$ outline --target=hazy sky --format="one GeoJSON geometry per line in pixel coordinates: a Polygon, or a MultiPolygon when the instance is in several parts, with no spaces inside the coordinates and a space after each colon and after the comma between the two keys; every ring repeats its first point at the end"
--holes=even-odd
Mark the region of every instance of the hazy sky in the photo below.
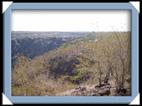
{"type": "Polygon", "coordinates": [[[108,11],[109,10],[103,11],[93,11],[95,10],[89,11],[67,11],[69,10],[63,11],[52,10],[44,11],[38,11],[40,10],[34,11],[36,10],[32,11],[28,10],[29,11],[23,10],[12,11],[11,24],[11,30],[14,31],[130,31],[130,13],[131,12],[122,10],[122,11],[118,10],[108,11]]]}

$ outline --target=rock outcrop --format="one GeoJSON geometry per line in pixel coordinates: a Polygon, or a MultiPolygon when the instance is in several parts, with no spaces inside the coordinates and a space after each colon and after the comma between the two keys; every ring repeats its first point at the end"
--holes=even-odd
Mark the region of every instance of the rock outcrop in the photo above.
{"type": "Polygon", "coordinates": [[[70,96],[68,95],[73,96],[109,96],[111,92],[110,89],[111,89],[111,85],[109,83],[105,83],[105,84],[100,85],[102,86],[96,85],[91,85],[93,86],[85,85],[87,86],[83,85],[85,86],[80,86],[76,88],[69,91],[67,91],[63,93],[59,94],[60,95],[70,96]]]}

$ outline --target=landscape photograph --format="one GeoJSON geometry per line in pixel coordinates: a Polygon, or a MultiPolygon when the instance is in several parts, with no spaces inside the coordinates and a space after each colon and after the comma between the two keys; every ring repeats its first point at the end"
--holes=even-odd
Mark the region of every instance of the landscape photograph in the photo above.
{"type": "Polygon", "coordinates": [[[11,18],[11,84],[11,90],[12,96],[131,96],[131,26],[131,21],[130,17],[131,15],[129,11],[119,10],[78,10],[74,11],[66,10],[67,11],[59,10],[60,11],[54,10],[13,10],[11,18]]]}

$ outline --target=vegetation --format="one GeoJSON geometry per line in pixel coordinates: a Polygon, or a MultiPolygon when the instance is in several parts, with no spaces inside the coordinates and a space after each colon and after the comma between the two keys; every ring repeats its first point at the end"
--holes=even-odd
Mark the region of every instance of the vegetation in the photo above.
{"type": "MultiPolygon", "coordinates": [[[[44,54],[31,59],[25,56],[19,55],[14,66],[12,70],[12,95],[20,96],[25,95],[25,96],[30,95],[34,96],[39,95],[57,95],[62,92],[75,88],[82,85],[98,85],[100,86],[105,83],[110,82],[111,86],[115,88],[115,95],[126,95],[119,92],[125,90],[130,89],[131,84],[130,79],[131,81],[130,72],[130,32],[111,32],[105,33],[99,32],[101,33],[93,33],[97,36],[92,35],[88,35],[87,37],[81,38],[76,39],[66,43],[56,49],[50,51],[44,54]],[[94,36],[96,39],[91,38],[94,36]]],[[[130,95],[130,91],[129,93],[127,95],[130,95]]]]}

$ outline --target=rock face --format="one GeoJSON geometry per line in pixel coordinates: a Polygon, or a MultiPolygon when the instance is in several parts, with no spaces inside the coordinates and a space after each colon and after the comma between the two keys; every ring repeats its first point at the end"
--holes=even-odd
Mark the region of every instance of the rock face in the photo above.
{"type": "Polygon", "coordinates": [[[109,96],[110,92],[110,88],[103,88],[105,89],[100,89],[98,92],[99,95],[102,96],[109,96]]]}
{"type": "Polygon", "coordinates": [[[73,96],[84,96],[88,93],[85,92],[87,92],[87,88],[85,86],[81,86],[76,88],[75,89],[71,94],[73,96]]]}
{"type": "Polygon", "coordinates": [[[109,83],[105,83],[101,85],[96,85],[95,87],[97,91],[97,95],[102,96],[109,96],[110,95],[110,91],[111,85],[109,83]]]}
{"type": "Polygon", "coordinates": [[[111,91],[110,92],[111,85],[108,83],[104,84],[100,85],[102,86],[95,85],[91,86],[80,86],[76,88],[71,90],[72,91],[68,91],[62,94],[59,95],[63,95],[68,96],[68,95],[73,96],[109,96],[111,91]]]}
{"type": "Polygon", "coordinates": [[[120,96],[124,96],[127,95],[128,90],[124,88],[120,88],[116,90],[116,95],[120,96]]]}

